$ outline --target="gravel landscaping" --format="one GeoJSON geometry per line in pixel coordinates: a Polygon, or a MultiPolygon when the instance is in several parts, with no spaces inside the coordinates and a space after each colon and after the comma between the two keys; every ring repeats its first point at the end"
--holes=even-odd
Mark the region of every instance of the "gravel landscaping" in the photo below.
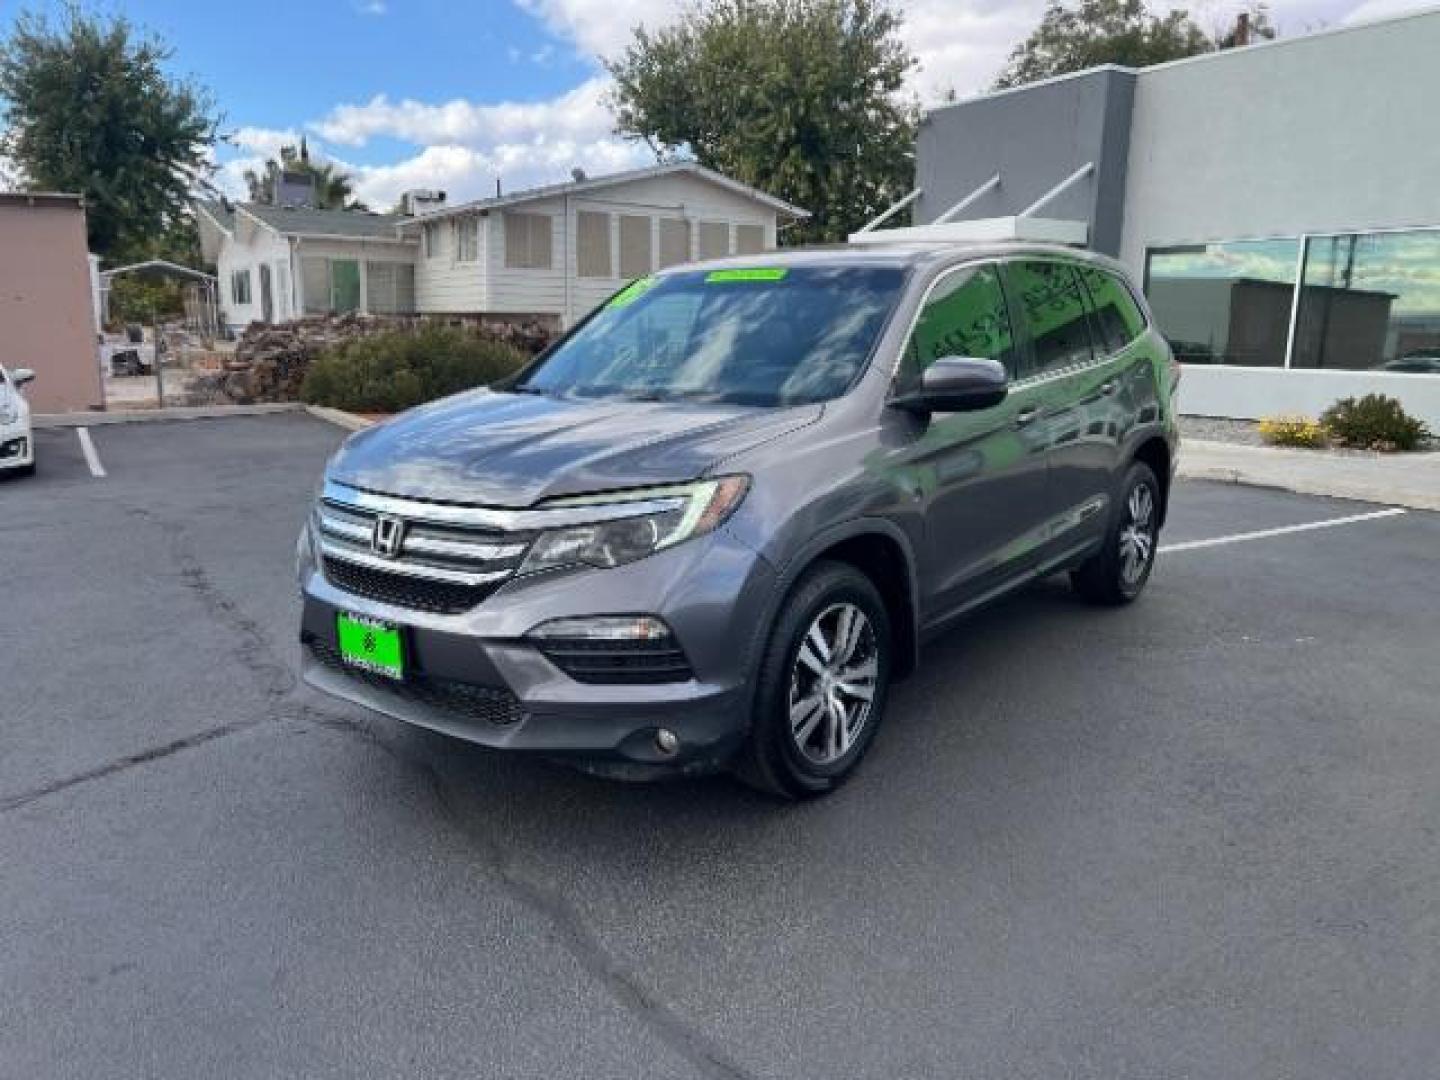
{"type": "Polygon", "coordinates": [[[1181,437],[1254,446],[1265,445],[1259,434],[1258,421],[1194,416],[1180,416],[1181,437]]]}

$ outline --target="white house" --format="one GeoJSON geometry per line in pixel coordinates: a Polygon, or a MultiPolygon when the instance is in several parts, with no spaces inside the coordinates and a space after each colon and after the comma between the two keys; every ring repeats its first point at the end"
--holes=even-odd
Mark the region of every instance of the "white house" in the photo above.
{"type": "Polygon", "coordinates": [[[196,205],[203,256],[217,266],[221,321],[238,330],[255,321],[279,323],[303,314],[329,312],[408,313],[414,312],[416,242],[397,231],[404,218],[356,211],[327,210],[249,203],[231,204],[218,201],[200,201],[196,205]]]}
{"type": "Polygon", "coordinates": [[[579,175],[572,181],[456,205],[405,219],[399,233],[420,241],[415,274],[416,309],[423,314],[484,314],[496,317],[536,317],[560,326],[570,326],[625,282],[664,267],[701,258],[760,252],[776,246],[778,229],[809,214],[777,198],[694,163],[672,163],[594,178],[579,175]]]}
{"type": "MultiPolygon", "coordinates": [[[[773,249],[782,225],[808,216],[808,212],[694,163],[676,163],[542,187],[406,216],[213,201],[196,203],[204,256],[217,265],[223,321],[238,329],[253,321],[281,322],[304,313],[351,311],[538,320],[560,327],[571,325],[627,281],[680,262],[773,249]]],[[[434,195],[406,202],[410,206],[434,205],[434,195]]]]}

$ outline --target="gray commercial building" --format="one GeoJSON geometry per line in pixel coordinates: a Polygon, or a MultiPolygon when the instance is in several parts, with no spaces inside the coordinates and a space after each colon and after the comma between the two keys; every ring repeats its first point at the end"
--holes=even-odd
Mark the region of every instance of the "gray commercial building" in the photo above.
{"type": "Polygon", "coordinates": [[[1211,54],[1137,70],[1111,65],[935,109],[923,122],[918,140],[915,224],[930,224],[962,204],[949,220],[1035,214],[1087,224],[1090,247],[1120,257],[1144,283],[1158,322],[1186,366],[1180,406],[1186,413],[1250,418],[1281,413],[1317,414],[1339,397],[1375,391],[1391,394],[1440,430],[1440,108],[1440,12],[1433,11],[1211,54]]]}

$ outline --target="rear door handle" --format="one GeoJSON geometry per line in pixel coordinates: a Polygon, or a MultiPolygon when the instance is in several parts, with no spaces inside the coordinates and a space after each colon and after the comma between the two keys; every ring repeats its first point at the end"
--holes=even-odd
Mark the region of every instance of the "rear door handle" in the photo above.
{"type": "Polygon", "coordinates": [[[1015,417],[1014,424],[1017,427],[1022,427],[1027,425],[1034,421],[1040,414],[1041,411],[1038,407],[1033,406],[1022,409],[1015,417]]]}

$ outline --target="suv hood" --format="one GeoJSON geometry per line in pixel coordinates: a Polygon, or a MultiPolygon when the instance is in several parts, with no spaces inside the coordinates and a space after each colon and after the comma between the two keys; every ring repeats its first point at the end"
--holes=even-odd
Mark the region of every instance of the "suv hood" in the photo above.
{"type": "Polygon", "coordinates": [[[530,506],[545,498],[692,480],[727,457],[815,421],[823,410],[818,404],[771,410],[736,406],[564,399],[478,390],[422,406],[351,437],[332,461],[326,475],[338,482],[376,492],[417,499],[514,508],[530,506]]]}

